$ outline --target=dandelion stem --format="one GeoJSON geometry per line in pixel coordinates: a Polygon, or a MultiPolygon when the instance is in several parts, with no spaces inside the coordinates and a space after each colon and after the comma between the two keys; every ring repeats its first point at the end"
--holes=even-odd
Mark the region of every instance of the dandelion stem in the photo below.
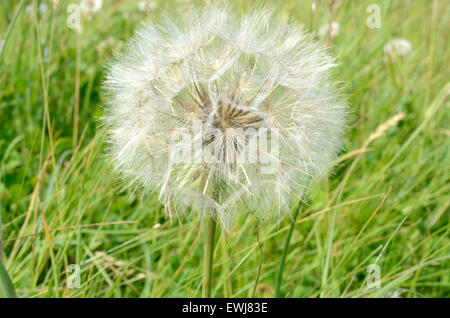
{"type": "Polygon", "coordinates": [[[202,298],[211,298],[212,275],[212,271],[214,254],[214,244],[215,238],[216,220],[211,216],[206,217],[206,237],[204,251],[204,262],[203,281],[202,298]]]}
{"type": "Polygon", "coordinates": [[[300,201],[295,212],[294,213],[292,222],[288,233],[283,251],[278,274],[276,284],[275,295],[276,299],[280,297],[280,291],[285,262],[287,254],[288,249],[290,244],[291,237],[293,232],[300,209],[301,209],[302,201],[300,201]]]}

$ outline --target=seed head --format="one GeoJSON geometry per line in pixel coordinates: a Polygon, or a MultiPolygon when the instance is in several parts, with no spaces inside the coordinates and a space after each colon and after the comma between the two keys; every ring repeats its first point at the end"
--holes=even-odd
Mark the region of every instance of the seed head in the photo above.
{"type": "Polygon", "coordinates": [[[94,14],[100,11],[102,7],[103,4],[103,0],[82,0],[81,3],[81,10],[86,13],[90,14],[94,14]]]}
{"type": "Polygon", "coordinates": [[[339,33],[340,29],[340,24],[337,22],[332,22],[331,24],[327,24],[323,25],[320,27],[318,32],[321,39],[324,39],[329,38],[330,40],[334,40],[339,33]]]}
{"type": "Polygon", "coordinates": [[[400,58],[404,58],[410,55],[412,51],[412,44],[408,41],[405,39],[395,39],[385,44],[385,45],[383,49],[385,56],[390,59],[394,59],[396,56],[400,58]]]}
{"type": "Polygon", "coordinates": [[[265,219],[290,211],[291,202],[299,200],[308,180],[313,176],[326,174],[340,147],[345,123],[346,107],[329,78],[334,62],[322,47],[295,25],[277,20],[269,10],[259,10],[241,15],[233,15],[229,9],[209,7],[195,10],[176,20],[166,17],[162,23],[146,25],[135,34],[126,53],[118,55],[109,67],[105,88],[108,97],[104,120],[109,130],[110,153],[115,166],[125,177],[127,186],[141,186],[147,189],[157,189],[160,201],[165,205],[168,213],[191,213],[210,214],[219,219],[226,230],[230,228],[233,218],[240,212],[252,212],[265,219]]]}

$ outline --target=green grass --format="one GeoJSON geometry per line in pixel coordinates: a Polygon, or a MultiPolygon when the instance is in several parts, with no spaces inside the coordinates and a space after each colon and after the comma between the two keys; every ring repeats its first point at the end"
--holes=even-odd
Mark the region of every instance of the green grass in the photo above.
{"type": "MultiPolygon", "coordinates": [[[[68,1],[62,0],[58,12],[39,16],[38,23],[23,11],[12,26],[0,59],[0,218],[4,263],[11,277],[19,297],[200,297],[204,237],[197,218],[169,221],[154,194],[124,192],[104,153],[104,130],[99,123],[104,99],[100,86],[104,75],[104,67],[114,50],[120,50],[142,21],[158,21],[162,8],[169,11],[182,10],[187,1],[159,1],[159,7],[147,15],[138,12],[135,1],[106,1],[103,9],[90,20],[85,20],[79,37],[66,25],[68,1]],[[81,288],[67,288],[70,264],[79,264],[81,288]],[[79,101],[79,124],[74,126],[74,108],[79,101]]],[[[273,1],[278,14],[313,31],[331,19],[341,24],[341,30],[330,49],[339,63],[336,75],[351,103],[352,117],[339,163],[328,180],[317,180],[311,187],[293,232],[284,270],[280,294],[285,297],[450,297],[450,264],[449,205],[450,201],[449,102],[449,71],[450,49],[448,45],[450,10],[449,1],[344,1],[330,11],[327,1],[319,1],[315,14],[311,10],[311,1],[273,1]],[[407,38],[413,45],[413,54],[408,58],[388,65],[384,60],[383,45],[395,37],[407,38]],[[381,5],[381,29],[368,29],[366,7],[372,3],[381,5]],[[380,265],[382,288],[370,289],[367,285],[367,269],[370,264],[380,265]],[[400,112],[405,117],[367,144],[370,134],[400,112]]],[[[290,220],[261,225],[250,213],[238,219],[229,235],[218,234],[214,269],[213,296],[241,297],[252,296],[261,261],[262,269],[254,295],[258,297],[273,297],[277,274],[290,220]]],[[[4,38],[19,6],[19,1],[1,1],[0,6],[0,38],[4,38]]],[[[239,6],[250,7],[251,2],[241,1],[239,6]]]]}

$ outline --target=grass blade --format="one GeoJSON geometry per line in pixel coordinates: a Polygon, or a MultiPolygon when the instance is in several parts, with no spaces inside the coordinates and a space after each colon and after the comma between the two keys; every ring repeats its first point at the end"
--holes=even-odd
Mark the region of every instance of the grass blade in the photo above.
{"type": "Polygon", "coordinates": [[[0,298],[15,298],[17,297],[14,289],[13,284],[6,270],[1,262],[0,263],[0,298]]]}

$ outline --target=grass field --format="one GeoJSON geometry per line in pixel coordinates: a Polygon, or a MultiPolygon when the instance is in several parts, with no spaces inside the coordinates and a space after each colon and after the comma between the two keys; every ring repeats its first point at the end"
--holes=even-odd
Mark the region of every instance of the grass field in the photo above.
{"type": "MultiPolygon", "coordinates": [[[[67,26],[67,5],[78,2],[61,0],[57,12],[53,14],[51,2],[47,11],[30,11],[25,8],[34,1],[24,1],[23,9],[16,17],[21,1],[2,0],[0,4],[0,39],[6,39],[0,58],[0,219],[4,264],[20,297],[197,297],[201,295],[204,235],[197,218],[169,220],[155,193],[121,192],[121,185],[104,152],[105,131],[100,125],[104,95],[101,89],[105,66],[114,51],[120,51],[142,21],[158,21],[163,10],[183,14],[187,1],[156,1],[157,7],[145,13],[138,11],[137,1],[105,0],[101,10],[89,19],[84,16],[80,35],[67,26]],[[67,280],[80,269],[79,286],[70,289],[67,280]]],[[[450,3],[446,1],[399,0],[339,1],[332,7],[327,0],[318,1],[313,12],[311,0],[268,1],[283,18],[303,24],[310,33],[332,20],[340,23],[340,32],[329,46],[339,65],[336,74],[351,105],[352,115],[343,151],[329,179],[315,180],[307,196],[307,202],[297,220],[286,260],[281,289],[283,297],[450,297],[450,244],[449,209],[450,199],[449,60],[450,3]],[[405,38],[413,44],[412,56],[387,63],[382,47],[393,38],[405,38]],[[381,8],[381,28],[367,28],[367,6],[374,3],[381,8]],[[380,288],[375,288],[370,284],[376,268],[380,271],[380,288]]],[[[280,260],[291,220],[261,224],[249,214],[244,214],[237,221],[229,234],[220,233],[217,238],[214,270],[213,297],[273,297],[280,260]]],[[[240,1],[238,6],[249,9],[251,1],[240,1]]]]}

